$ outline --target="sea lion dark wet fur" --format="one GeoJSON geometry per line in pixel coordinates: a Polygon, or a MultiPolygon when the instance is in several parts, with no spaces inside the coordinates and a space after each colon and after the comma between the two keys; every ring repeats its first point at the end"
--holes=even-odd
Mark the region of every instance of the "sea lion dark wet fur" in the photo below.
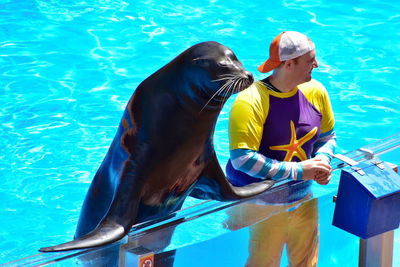
{"type": "Polygon", "coordinates": [[[217,160],[213,145],[213,137],[216,121],[224,103],[231,95],[247,88],[254,81],[251,73],[247,72],[231,50],[216,42],[203,42],[186,50],[165,66],[142,82],[135,91],[127,106],[115,137],[107,154],[92,182],[83,205],[74,241],[51,247],[41,248],[40,251],[59,251],[100,246],[119,240],[127,234],[133,225],[144,221],[163,217],[180,208],[185,198],[189,195],[200,198],[211,198],[225,201],[249,197],[267,190],[275,182],[268,180],[243,187],[234,187],[227,180],[217,160]]]}

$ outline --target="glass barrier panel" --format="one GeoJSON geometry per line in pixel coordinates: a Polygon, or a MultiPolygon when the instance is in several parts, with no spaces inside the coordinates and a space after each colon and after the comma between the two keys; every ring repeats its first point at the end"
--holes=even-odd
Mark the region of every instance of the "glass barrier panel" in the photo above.
{"type": "MultiPolygon", "coordinates": [[[[310,192],[305,191],[308,182],[290,182],[283,180],[278,183],[271,189],[255,197],[233,202],[201,201],[190,198],[184,208],[164,218],[135,225],[127,237],[117,242],[107,246],[66,252],[48,253],[42,253],[0,265],[1,266],[44,266],[48,265],[63,266],[136,266],[151,261],[163,266],[204,266],[221,264],[223,266],[243,266],[250,256],[249,249],[252,233],[261,225],[270,224],[265,229],[277,227],[283,223],[268,224],[277,219],[289,216],[289,221],[293,219],[290,214],[304,210],[307,218],[313,218],[312,223],[317,227],[319,234],[319,266],[356,266],[358,260],[359,238],[333,226],[332,221],[334,206],[333,198],[336,194],[340,176],[340,169],[347,165],[336,159],[331,162],[335,169],[330,184],[323,186],[313,183],[310,192]],[[304,197],[289,204],[271,205],[271,201],[284,199],[290,195],[300,195],[307,193],[304,197]]],[[[396,134],[345,154],[348,157],[356,161],[362,161],[378,155],[384,160],[397,165],[400,163],[399,150],[395,149],[400,146],[400,134],[396,134]]],[[[396,230],[394,252],[399,251],[400,236],[396,230]]],[[[265,240],[264,245],[268,247],[274,247],[277,242],[265,240]]],[[[282,264],[287,264],[287,254],[283,248],[282,264]]],[[[395,262],[400,255],[394,255],[395,262]]]]}

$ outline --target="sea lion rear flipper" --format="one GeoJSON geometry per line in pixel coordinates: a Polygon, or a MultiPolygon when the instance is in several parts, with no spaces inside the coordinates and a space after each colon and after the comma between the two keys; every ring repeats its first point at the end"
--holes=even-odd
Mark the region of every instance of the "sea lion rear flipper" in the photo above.
{"type": "Polygon", "coordinates": [[[227,179],[219,164],[218,160],[215,154],[203,171],[198,180],[193,190],[190,194],[190,196],[201,199],[212,199],[222,201],[228,201],[250,197],[258,194],[263,192],[267,190],[275,184],[275,180],[264,180],[260,182],[250,184],[245,186],[239,187],[233,186],[227,179]]]}
{"type": "Polygon", "coordinates": [[[123,172],[121,175],[120,181],[113,200],[107,213],[95,229],[89,233],[75,240],[55,246],[47,247],[38,250],[42,252],[49,252],[62,251],[100,246],[114,242],[125,236],[129,231],[136,220],[140,197],[140,192],[142,180],[137,177],[133,177],[133,171],[134,169],[132,161],[125,161],[123,172]]]}

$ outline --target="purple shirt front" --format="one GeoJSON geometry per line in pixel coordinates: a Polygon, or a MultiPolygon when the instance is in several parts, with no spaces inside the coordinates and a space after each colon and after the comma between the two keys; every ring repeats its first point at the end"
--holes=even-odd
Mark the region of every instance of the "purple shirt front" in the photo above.
{"type": "Polygon", "coordinates": [[[263,134],[259,150],[259,152],[269,158],[281,161],[294,161],[298,162],[310,158],[314,144],[317,140],[320,133],[322,115],[306,98],[299,89],[292,97],[282,98],[270,95],[269,102],[269,109],[268,116],[265,122],[263,134]],[[300,153],[303,149],[304,154],[300,153]],[[293,123],[294,129],[291,126],[293,123]],[[296,149],[296,143],[298,144],[296,149]]]}

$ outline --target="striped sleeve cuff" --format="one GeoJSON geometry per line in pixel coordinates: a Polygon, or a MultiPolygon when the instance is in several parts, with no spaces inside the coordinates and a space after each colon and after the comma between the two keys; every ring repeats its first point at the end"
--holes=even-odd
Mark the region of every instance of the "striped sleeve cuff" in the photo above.
{"type": "Polygon", "coordinates": [[[291,162],[277,161],[264,156],[256,151],[248,149],[235,149],[230,151],[230,154],[232,165],[235,169],[245,173],[250,176],[261,179],[271,179],[276,180],[287,179],[300,180],[302,176],[302,171],[301,164],[295,162],[291,162]]]}

